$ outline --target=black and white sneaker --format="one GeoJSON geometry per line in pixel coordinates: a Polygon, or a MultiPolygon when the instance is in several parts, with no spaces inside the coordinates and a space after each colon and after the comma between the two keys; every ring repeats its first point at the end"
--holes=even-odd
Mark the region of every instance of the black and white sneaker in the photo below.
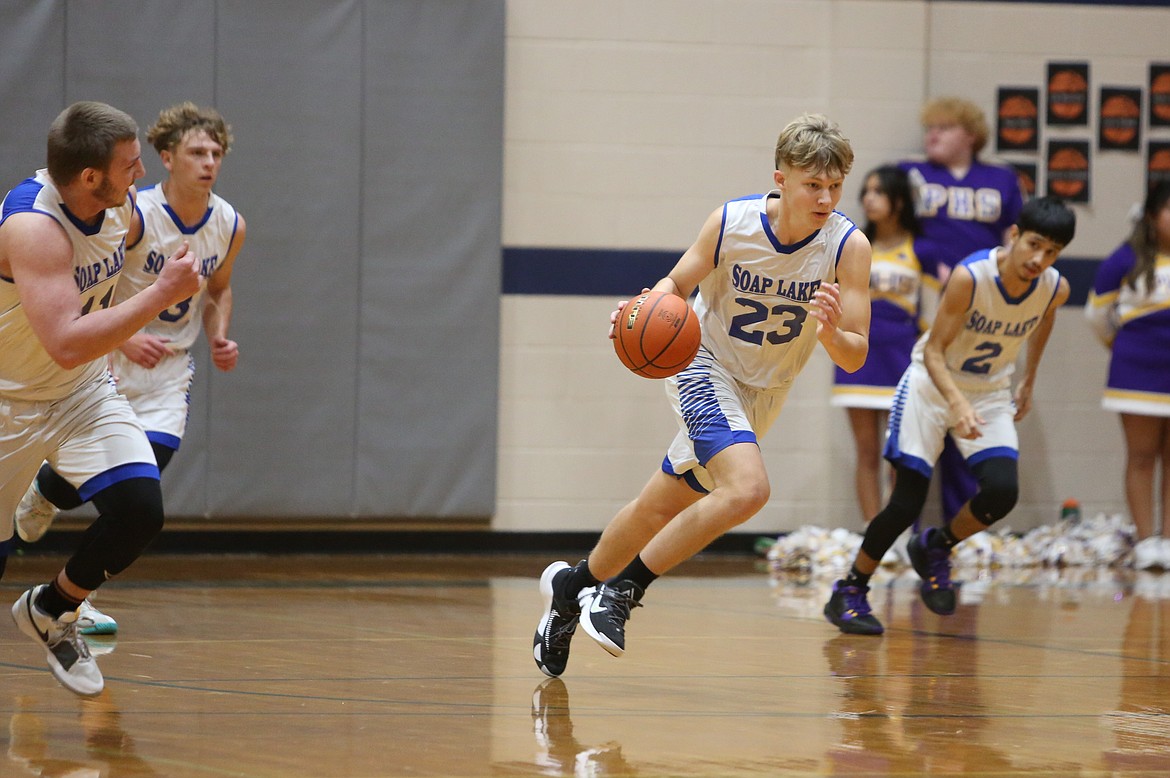
{"type": "Polygon", "coordinates": [[[572,570],[566,562],[559,561],[551,564],[544,570],[540,580],[540,589],[545,608],[534,636],[533,655],[538,668],[549,677],[558,677],[565,671],[569,657],[570,643],[579,621],[580,605],[576,599],[557,596],[562,592],[565,580],[572,570]]]}
{"type": "Polygon", "coordinates": [[[586,632],[609,653],[615,657],[623,655],[625,648],[625,639],[624,628],[633,608],[641,606],[640,600],[645,591],[639,586],[630,580],[622,580],[612,584],[605,583],[599,586],[591,596],[581,599],[581,620],[586,632]]]}
{"type": "Polygon", "coordinates": [[[41,585],[26,591],[12,606],[13,619],[21,631],[45,649],[47,662],[52,673],[63,686],[81,696],[96,696],[104,689],[104,679],[86,643],[78,633],[77,611],[67,611],[56,619],[43,611],[35,604],[36,597],[45,586],[41,585]]]}

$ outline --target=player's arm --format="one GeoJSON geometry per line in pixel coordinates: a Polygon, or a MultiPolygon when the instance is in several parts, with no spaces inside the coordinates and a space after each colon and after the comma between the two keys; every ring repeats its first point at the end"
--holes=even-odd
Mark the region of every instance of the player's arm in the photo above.
{"type": "Polygon", "coordinates": [[[1054,297],[1026,345],[1026,354],[1024,371],[1015,391],[1014,401],[1016,406],[1015,422],[1021,420],[1029,411],[1032,405],[1032,397],[1037,370],[1055,322],[1056,312],[1068,299],[1070,294],[1070,286],[1066,279],[1061,277],[1054,297]]]}
{"type": "Polygon", "coordinates": [[[972,439],[980,437],[979,426],[985,421],[976,414],[968,399],[957,387],[946,364],[945,351],[962,330],[974,291],[974,278],[966,267],[959,265],[954,268],[944,289],[938,310],[924,346],[924,364],[933,382],[948,404],[955,434],[960,437],[972,439]]]}
{"type": "Polygon", "coordinates": [[[821,284],[814,296],[811,314],[817,321],[817,337],[835,364],[848,372],[854,372],[864,365],[868,352],[871,309],[869,287],[872,255],[869,241],[860,230],[854,230],[847,239],[836,269],[837,283],[821,284]]]}
{"type": "Polygon", "coordinates": [[[90,310],[83,313],[83,304],[74,279],[72,245],[62,228],[52,219],[42,214],[18,213],[9,216],[0,232],[0,254],[7,257],[23,308],[34,332],[50,356],[63,368],[72,368],[108,354],[167,307],[184,299],[198,289],[198,275],[193,257],[184,249],[168,260],[159,281],[124,303],[108,307],[108,301],[95,301],[90,310]]]}
{"type": "Polygon", "coordinates": [[[655,284],[652,290],[668,292],[687,298],[692,294],[702,280],[715,269],[715,254],[722,226],[723,216],[723,209],[719,208],[712,212],[705,221],[695,241],[683,254],[668,275],[655,284]]]}
{"type": "MultiPolygon", "coordinates": [[[[677,295],[685,299],[690,297],[700,282],[715,268],[715,253],[722,225],[722,207],[712,212],[704,223],[694,243],[685,251],[671,271],[652,287],[652,291],[660,291],[677,295]]],[[[609,338],[614,338],[613,326],[628,300],[621,300],[610,316],[609,338]]]]}
{"type": "Polygon", "coordinates": [[[230,282],[234,263],[244,242],[246,235],[246,225],[243,217],[239,216],[234,240],[225,259],[207,280],[206,297],[202,322],[210,347],[212,360],[216,367],[223,371],[231,371],[238,362],[238,344],[227,337],[233,309],[233,298],[230,282]]]}

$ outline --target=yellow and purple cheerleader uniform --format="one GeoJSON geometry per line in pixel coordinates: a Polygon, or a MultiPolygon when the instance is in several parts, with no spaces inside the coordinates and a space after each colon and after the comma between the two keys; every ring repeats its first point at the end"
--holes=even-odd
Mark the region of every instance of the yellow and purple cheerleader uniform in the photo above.
{"type": "Polygon", "coordinates": [[[1151,416],[1170,416],[1170,326],[1170,254],[1160,252],[1156,257],[1152,288],[1148,288],[1145,277],[1140,276],[1131,284],[1125,280],[1136,263],[1136,254],[1127,242],[1111,254],[1098,269],[1093,290],[1085,308],[1086,315],[1098,336],[1112,351],[1102,407],[1109,411],[1151,416]]]}
{"type": "Polygon", "coordinates": [[[921,243],[908,238],[904,242],[889,250],[873,252],[870,279],[871,315],[868,357],[863,367],[851,374],[836,366],[831,402],[834,406],[889,410],[892,404],[895,388],[910,362],[912,349],[919,336],[929,325],[937,308],[940,290],[937,260],[924,250],[921,243]]]}

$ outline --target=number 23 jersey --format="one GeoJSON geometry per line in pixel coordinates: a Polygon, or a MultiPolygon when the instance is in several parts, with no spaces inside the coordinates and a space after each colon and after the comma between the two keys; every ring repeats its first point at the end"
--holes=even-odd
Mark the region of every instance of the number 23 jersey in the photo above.
{"type": "Polygon", "coordinates": [[[807,362],[816,346],[817,319],[809,315],[815,290],[823,283],[833,282],[844,243],[857,226],[847,217],[835,210],[822,228],[792,246],[781,243],[770,226],[766,207],[769,198],[781,196],[778,191],[731,200],[724,204],[722,225],[714,259],[716,268],[701,281],[694,307],[701,324],[703,345],[743,384],[760,389],[788,387],[807,362]]]}
{"type": "MultiPolygon", "coordinates": [[[[193,225],[185,225],[171,208],[160,185],[154,185],[138,192],[137,206],[143,218],[144,230],[142,239],[128,249],[125,266],[117,288],[117,298],[119,302],[146,288],[156,280],[166,258],[172,255],[185,240],[199,263],[199,272],[205,279],[213,274],[227,257],[236,233],[238,218],[236,211],[227,201],[211,192],[207,211],[199,222],[193,225]]],[[[145,327],[145,332],[170,339],[170,348],[177,350],[191,348],[201,331],[203,301],[206,287],[205,282],[192,297],[164,311],[145,327]]]]}

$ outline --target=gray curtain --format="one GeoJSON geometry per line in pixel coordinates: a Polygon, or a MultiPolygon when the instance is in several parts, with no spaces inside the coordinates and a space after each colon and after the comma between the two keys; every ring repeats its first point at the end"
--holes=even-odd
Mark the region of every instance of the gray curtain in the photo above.
{"type": "MultiPolygon", "coordinates": [[[[145,130],[164,106],[186,99],[216,106],[231,123],[235,139],[217,188],[247,219],[248,238],[233,275],[235,310],[231,335],[242,348],[238,370],[223,375],[212,367],[201,342],[188,434],[163,480],[171,517],[436,518],[486,517],[494,513],[497,433],[504,36],[504,0],[137,0],[0,2],[0,90],[7,117],[0,127],[0,184],[5,190],[43,164],[47,126],[63,107],[81,98],[106,101],[133,114],[145,130]]],[[[147,185],[166,175],[155,153],[143,140],[147,185]]]]}

